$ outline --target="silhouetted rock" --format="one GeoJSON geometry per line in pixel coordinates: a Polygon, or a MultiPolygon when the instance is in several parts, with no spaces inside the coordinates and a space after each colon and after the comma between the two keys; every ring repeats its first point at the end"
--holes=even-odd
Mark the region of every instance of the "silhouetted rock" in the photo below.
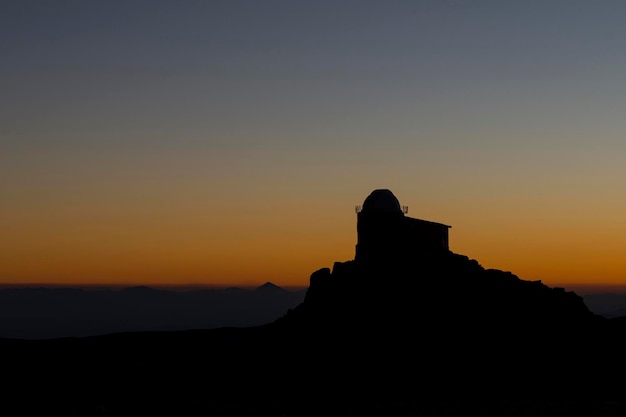
{"type": "Polygon", "coordinates": [[[407,386],[406,380],[393,377],[393,372],[401,370],[401,374],[420,375],[421,379],[439,382],[457,394],[466,390],[473,392],[477,375],[482,375],[480,384],[494,393],[502,388],[519,390],[533,376],[549,370],[557,374],[533,382],[534,390],[545,393],[580,388],[591,389],[590,376],[573,366],[570,361],[583,362],[586,355],[597,353],[588,345],[602,341],[596,331],[605,319],[590,313],[580,296],[558,288],[550,288],[539,282],[525,281],[508,272],[482,268],[475,260],[449,252],[434,256],[416,257],[403,263],[373,269],[368,265],[355,261],[336,263],[331,271],[325,268],[313,273],[304,302],[273,324],[276,333],[304,351],[314,351],[322,363],[329,364],[332,368],[352,366],[355,370],[366,363],[369,371],[357,381],[371,387],[402,389],[407,386]],[[439,381],[444,375],[453,376],[452,381],[439,381]]]}

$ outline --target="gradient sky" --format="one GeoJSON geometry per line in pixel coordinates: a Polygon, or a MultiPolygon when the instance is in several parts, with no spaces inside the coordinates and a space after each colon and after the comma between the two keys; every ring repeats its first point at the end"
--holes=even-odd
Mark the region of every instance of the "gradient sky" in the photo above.
{"type": "Polygon", "coordinates": [[[165,1],[3,0],[0,25],[0,283],[259,285],[268,280],[282,286],[306,286],[312,271],[354,258],[357,206],[376,188],[389,188],[409,210],[408,216],[450,224],[450,249],[478,261],[485,267],[510,271],[527,280],[540,280],[549,285],[626,284],[626,3],[622,1],[531,0],[527,1],[323,1],[165,1]]]}

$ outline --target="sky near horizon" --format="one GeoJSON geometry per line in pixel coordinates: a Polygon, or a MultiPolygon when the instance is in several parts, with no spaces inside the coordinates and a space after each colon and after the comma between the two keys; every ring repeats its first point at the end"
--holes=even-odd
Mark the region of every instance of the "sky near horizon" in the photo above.
{"type": "Polygon", "coordinates": [[[407,1],[64,1],[3,1],[0,22],[0,284],[190,284],[307,286],[311,272],[353,258],[356,241],[355,209],[373,189],[389,188],[409,210],[407,215],[450,225],[450,250],[477,260],[484,267],[510,271],[525,280],[541,280],[548,285],[591,284],[626,285],[626,3],[618,1],[534,0],[520,2],[443,0],[407,1]]]}

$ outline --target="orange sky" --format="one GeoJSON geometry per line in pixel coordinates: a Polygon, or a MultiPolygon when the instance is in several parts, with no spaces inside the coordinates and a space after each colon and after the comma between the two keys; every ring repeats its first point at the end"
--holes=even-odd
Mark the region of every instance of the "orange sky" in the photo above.
{"type": "MultiPolygon", "coordinates": [[[[156,199],[149,205],[134,208],[127,200],[109,206],[95,205],[89,210],[85,202],[41,206],[12,213],[10,224],[5,225],[1,248],[4,258],[0,268],[3,283],[190,285],[259,285],[268,280],[283,286],[307,286],[310,273],[322,267],[332,267],[333,262],[353,259],[356,240],[356,215],[353,209],[375,188],[342,194],[336,185],[310,194],[267,189],[258,192],[267,196],[265,200],[232,196],[227,200],[208,195],[195,201],[156,199]]],[[[564,214],[561,200],[498,197],[468,200],[457,197],[406,195],[410,190],[406,187],[394,192],[402,204],[409,206],[409,216],[450,224],[450,250],[477,260],[485,267],[511,271],[524,280],[541,280],[548,285],[563,286],[580,283],[607,284],[623,284],[626,259],[620,255],[626,246],[624,226],[617,223],[619,212],[587,219],[585,207],[577,207],[564,214]]]]}

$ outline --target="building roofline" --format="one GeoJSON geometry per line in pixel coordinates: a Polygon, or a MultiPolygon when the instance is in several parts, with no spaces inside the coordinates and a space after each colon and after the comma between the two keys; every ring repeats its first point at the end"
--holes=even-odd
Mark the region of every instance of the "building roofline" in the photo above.
{"type": "Polygon", "coordinates": [[[408,218],[412,220],[416,220],[425,223],[434,224],[447,227],[447,228],[451,228],[452,226],[445,224],[437,222],[430,221],[406,216],[408,218]]]}

